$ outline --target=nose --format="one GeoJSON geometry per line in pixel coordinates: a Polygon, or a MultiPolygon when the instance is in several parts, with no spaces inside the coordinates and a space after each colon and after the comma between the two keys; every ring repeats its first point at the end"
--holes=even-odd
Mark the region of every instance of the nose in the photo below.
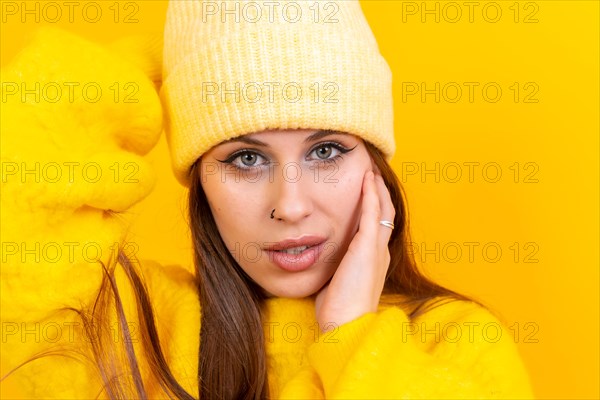
{"type": "Polygon", "coordinates": [[[278,220],[290,223],[297,223],[310,215],[313,211],[314,204],[312,200],[313,190],[310,189],[309,180],[302,177],[306,173],[299,168],[293,173],[284,173],[274,178],[272,185],[272,206],[268,209],[274,220],[278,220]],[[272,212],[273,208],[276,211],[272,212]]]}

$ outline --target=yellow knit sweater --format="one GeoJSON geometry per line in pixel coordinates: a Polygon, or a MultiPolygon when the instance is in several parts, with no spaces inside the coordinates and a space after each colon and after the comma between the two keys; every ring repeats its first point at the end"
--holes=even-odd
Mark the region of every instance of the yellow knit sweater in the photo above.
{"type": "MultiPolygon", "coordinates": [[[[29,398],[82,399],[107,397],[90,352],[91,345],[82,335],[83,324],[73,309],[91,308],[102,278],[101,261],[108,266],[118,243],[125,243],[126,224],[118,213],[143,199],[153,188],[153,173],[142,157],[156,144],[162,128],[161,106],[156,91],[160,76],[160,43],[131,38],[104,48],[57,29],[43,29],[15,60],[2,71],[1,159],[2,163],[2,232],[1,307],[2,330],[0,375],[2,398],[29,398]],[[126,168],[135,168],[135,179],[126,179],[126,168]]],[[[407,311],[395,306],[381,306],[379,312],[366,314],[326,334],[319,334],[312,299],[268,299],[264,321],[270,387],[273,398],[315,399],[322,398],[354,399],[363,398],[532,398],[529,380],[511,336],[498,319],[484,309],[470,302],[451,302],[438,307],[409,322],[407,311]]],[[[162,266],[147,260],[138,266],[149,290],[161,343],[170,367],[182,386],[195,395],[198,391],[197,375],[200,321],[200,307],[192,275],[178,266],[162,266]]],[[[130,328],[132,345],[141,361],[140,369],[149,389],[148,398],[167,398],[150,376],[143,358],[132,291],[122,270],[117,267],[116,278],[130,328]]],[[[113,315],[108,323],[114,334],[114,344],[123,345],[113,315]]]]}

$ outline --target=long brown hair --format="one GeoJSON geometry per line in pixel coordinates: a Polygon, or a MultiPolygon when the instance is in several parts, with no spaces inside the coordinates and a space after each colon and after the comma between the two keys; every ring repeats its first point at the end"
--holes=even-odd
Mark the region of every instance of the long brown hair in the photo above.
{"type": "MultiPolygon", "coordinates": [[[[265,300],[258,285],[251,280],[232,257],[220,236],[201,185],[200,169],[198,160],[191,170],[192,180],[189,196],[189,209],[202,314],[201,323],[201,345],[199,369],[200,393],[202,399],[264,399],[268,398],[268,391],[264,341],[260,311],[265,300]]],[[[428,279],[419,271],[410,247],[409,221],[406,198],[396,175],[379,150],[369,143],[365,143],[367,150],[379,169],[390,194],[396,210],[395,227],[388,246],[391,254],[391,261],[383,291],[385,295],[402,294],[402,301],[389,295],[383,298],[395,303],[401,302],[412,310],[409,316],[413,318],[446,300],[471,300],[428,279]]]]}

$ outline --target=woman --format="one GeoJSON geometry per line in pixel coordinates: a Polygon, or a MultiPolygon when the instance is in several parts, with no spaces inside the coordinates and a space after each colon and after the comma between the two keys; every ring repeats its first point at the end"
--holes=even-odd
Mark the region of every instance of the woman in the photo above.
{"type": "Polygon", "coordinates": [[[51,236],[54,243],[95,240],[105,252],[94,261],[86,253],[69,260],[27,260],[28,246],[9,247],[3,271],[3,333],[2,388],[12,397],[209,398],[482,398],[531,397],[527,375],[508,336],[488,332],[501,323],[477,303],[431,282],[420,274],[410,254],[407,212],[397,180],[387,162],[394,152],[391,75],[357,2],[285,2],[287,12],[263,14],[255,2],[242,19],[229,17],[212,2],[170,2],[165,34],[161,96],[174,171],[181,183],[190,187],[189,209],[197,272],[193,276],[180,268],[138,262],[125,250],[123,228],[115,211],[123,211],[148,193],[151,179],[141,156],[152,148],[161,129],[160,112],[154,87],[156,63],[136,42],[121,42],[108,51],[61,32],[47,31],[6,71],[6,82],[52,81],[56,76],[108,85],[114,81],[139,83],[138,102],[120,103],[102,98],[92,104],[84,97],[41,104],[23,97],[7,101],[8,121],[3,121],[3,158],[8,162],[2,192],[19,201],[3,202],[14,213],[2,236],[17,244],[51,236]],[[132,183],[119,180],[29,180],[11,167],[26,169],[28,162],[43,156],[23,143],[30,134],[51,161],[93,160],[104,171],[135,159],[142,178],[132,183]],[[48,327],[53,323],[73,330],[49,340],[48,327]],[[41,73],[30,66],[50,58],[55,61],[41,73]],[[27,337],[33,326],[46,340],[27,337]]]}

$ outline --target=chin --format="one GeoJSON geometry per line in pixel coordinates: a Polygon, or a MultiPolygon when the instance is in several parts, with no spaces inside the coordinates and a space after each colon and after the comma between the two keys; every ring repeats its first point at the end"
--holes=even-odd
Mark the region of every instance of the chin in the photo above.
{"type": "Polygon", "coordinates": [[[288,290],[284,288],[275,290],[267,291],[268,297],[285,298],[299,298],[297,299],[308,297],[315,293],[317,290],[308,291],[293,289],[288,290]]]}
{"type": "Polygon", "coordinates": [[[273,288],[264,289],[269,297],[292,298],[304,298],[309,297],[315,294],[322,288],[324,284],[320,285],[309,285],[305,286],[292,283],[273,288]]]}

